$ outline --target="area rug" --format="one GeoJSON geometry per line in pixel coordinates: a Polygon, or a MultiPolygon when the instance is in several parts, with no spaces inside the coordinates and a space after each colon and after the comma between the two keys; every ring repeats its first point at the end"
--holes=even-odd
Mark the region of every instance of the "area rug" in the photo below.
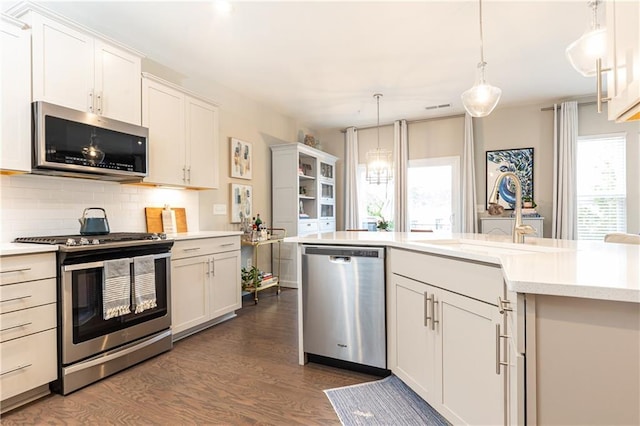
{"type": "Polygon", "coordinates": [[[420,425],[449,426],[448,422],[395,375],[392,375],[381,380],[326,390],[324,391],[329,399],[341,422],[344,426],[359,425],[420,425]]]}

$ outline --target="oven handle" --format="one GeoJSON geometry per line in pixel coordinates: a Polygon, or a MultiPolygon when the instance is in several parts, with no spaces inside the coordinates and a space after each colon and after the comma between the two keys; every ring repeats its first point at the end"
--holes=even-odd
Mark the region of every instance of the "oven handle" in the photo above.
{"type": "MultiPolygon", "coordinates": [[[[66,272],[80,270],[95,268],[100,268],[104,267],[104,261],[99,261],[95,262],[90,262],[81,264],[63,265],[63,271],[66,272]]],[[[171,255],[170,251],[169,253],[154,254],[154,259],[169,258],[171,255]]],[[[133,264],[133,257],[128,260],[133,264]]]]}

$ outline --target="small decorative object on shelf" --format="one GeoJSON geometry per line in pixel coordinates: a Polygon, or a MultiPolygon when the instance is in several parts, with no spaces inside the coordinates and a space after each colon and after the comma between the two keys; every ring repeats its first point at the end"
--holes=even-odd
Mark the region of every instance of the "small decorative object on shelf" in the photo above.
{"type": "Polygon", "coordinates": [[[304,138],[304,144],[311,147],[316,148],[318,147],[318,143],[315,138],[314,136],[306,134],[304,138]]]}

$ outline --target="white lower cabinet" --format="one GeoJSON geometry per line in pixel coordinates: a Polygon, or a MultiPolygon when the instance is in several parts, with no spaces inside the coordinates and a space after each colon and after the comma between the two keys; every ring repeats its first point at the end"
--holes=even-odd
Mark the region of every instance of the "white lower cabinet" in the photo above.
{"type": "Polygon", "coordinates": [[[503,365],[509,363],[510,343],[505,336],[513,331],[506,328],[507,320],[497,307],[499,295],[504,299],[500,268],[412,252],[393,250],[391,254],[390,321],[389,353],[390,369],[435,409],[454,424],[512,424],[510,417],[517,418],[517,407],[512,409],[510,401],[517,391],[509,386],[510,370],[503,365]],[[465,295],[465,287],[469,288],[472,297],[465,295]]]}
{"type": "Polygon", "coordinates": [[[211,238],[177,241],[172,250],[172,284],[171,293],[172,325],[174,341],[232,317],[235,310],[241,308],[241,295],[240,272],[241,267],[240,252],[240,236],[211,238]]]}
{"type": "Polygon", "coordinates": [[[3,413],[49,393],[49,383],[57,378],[57,355],[56,280],[55,253],[30,254],[0,257],[0,406],[3,413]]]}

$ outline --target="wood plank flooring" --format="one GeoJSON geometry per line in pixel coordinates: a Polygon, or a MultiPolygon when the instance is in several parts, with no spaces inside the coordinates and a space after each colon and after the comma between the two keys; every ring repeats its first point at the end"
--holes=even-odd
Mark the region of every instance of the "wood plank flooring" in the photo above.
{"type": "Polygon", "coordinates": [[[248,297],[236,318],[176,342],[172,350],[75,392],[65,397],[54,394],[5,414],[1,420],[2,425],[78,424],[89,425],[123,424],[136,425],[239,425],[254,424],[293,425],[298,424],[339,425],[339,420],[322,390],[379,379],[375,377],[312,363],[300,367],[297,362],[297,289],[284,289],[278,297],[274,289],[261,292],[258,306],[248,297]]]}

